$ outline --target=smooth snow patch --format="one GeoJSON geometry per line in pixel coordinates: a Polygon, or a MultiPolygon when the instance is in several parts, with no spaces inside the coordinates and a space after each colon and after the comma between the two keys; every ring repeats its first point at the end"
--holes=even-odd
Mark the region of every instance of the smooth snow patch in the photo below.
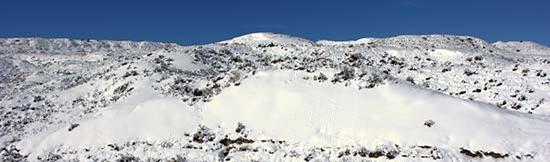
{"type": "Polygon", "coordinates": [[[399,57],[403,57],[403,56],[400,51],[392,50],[387,50],[386,53],[387,53],[391,56],[399,57]]]}
{"type": "Polygon", "coordinates": [[[327,145],[358,144],[375,146],[380,144],[393,143],[408,145],[428,145],[476,148],[497,151],[527,150],[535,148],[545,147],[550,140],[550,124],[545,121],[518,116],[518,114],[500,110],[493,106],[457,99],[434,92],[413,88],[409,85],[391,84],[383,85],[373,89],[359,90],[354,86],[344,87],[340,84],[322,83],[302,79],[306,74],[301,72],[287,71],[278,71],[274,72],[260,72],[256,75],[244,81],[241,86],[226,89],[207,104],[202,114],[211,127],[219,125],[226,128],[233,128],[240,122],[252,129],[261,131],[265,137],[296,142],[302,142],[314,145],[327,145]],[[428,120],[435,120],[435,125],[429,128],[423,124],[428,120]]]}
{"type": "Polygon", "coordinates": [[[433,51],[429,52],[429,54],[435,57],[442,58],[458,58],[464,55],[464,54],[458,51],[452,51],[444,49],[434,49],[433,51]]]}
{"type": "Polygon", "coordinates": [[[316,44],[325,45],[347,45],[362,44],[366,44],[374,42],[380,39],[376,38],[360,38],[362,39],[352,40],[342,41],[324,40],[320,40],[316,42],[316,44]]]}
{"type": "Polygon", "coordinates": [[[180,53],[169,53],[168,52],[167,57],[174,59],[172,63],[174,67],[175,67],[182,70],[188,70],[193,71],[208,68],[204,65],[199,63],[195,63],[194,60],[194,59],[191,55],[180,53]]]}

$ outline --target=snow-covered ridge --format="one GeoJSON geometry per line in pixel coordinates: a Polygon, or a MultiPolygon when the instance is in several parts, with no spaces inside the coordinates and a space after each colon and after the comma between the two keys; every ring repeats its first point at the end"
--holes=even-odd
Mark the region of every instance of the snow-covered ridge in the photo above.
{"type": "Polygon", "coordinates": [[[75,40],[60,38],[55,39],[35,38],[0,38],[0,53],[23,53],[27,52],[44,53],[52,53],[75,52],[86,53],[100,51],[110,51],[133,50],[151,51],[166,48],[176,47],[178,45],[171,43],[142,42],[126,41],[113,41],[91,40],[75,40]]]}
{"type": "MultiPolygon", "coordinates": [[[[271,44],[284,45],[310,46],[314,44],[321,45],[354,45],[365,44],[387,46],[412,47],[430,47],[463,49],[472,46],[475,48],[480,48],[490,50],[503,50],[507,52],[522,54],[529,54],[544,55],[550,53],[550,47],[545,46],[531,41],[512,41],[506,42],[498,41],[491,44],[481,39],[469,36],[445,35],[405,35],[383,38],[374,38],[368,37],[355,40],[343,41],[321,40],[315,42],[305,39],[282,34],[263,32],[265,33],[253,33],[218,42],[221,44],[231,44],[231,43],[267,46],[271,44]]],[[[143,41],[144,42],[124,41],[80,40],[74,40],[62,38],[51,39],[43,38],[0,38],[0,53],[21,52],[27,51],[48,52],[64,52],[68,51],[77,52],[90,52],[103,50],[105,51],[128,50],[137,50],[152,51],[167,48],[179,47],[174,43],[162,43],[143,41]]]]}
{"type": "Polygon", "coordinates": [[[375,38],[369,37],[346,41],[320,40],[315,42],[305,39],[282,34],[268,33],[251,33],[228,40],[222,41],[217,43],[228,44],[235,43],[242,44],[246,44],[255,46],[280,45],[284,46],[289,45],[306,46],[314,44],[324,46],[330,46],[369,45],[390,46],[404,48],[416,48],[420,47],[427,48],[441,48],[459,50],[463,50],[472,48],[486,51],[491,53],[496,52],[506,53],[535,54],[546,54],[550,53],[550,48],[543,45],[528,41],[514,42],[500,42],[491,43],[475,37],[470,36],[448,35],[435,34],[431,35],[402,35],[384,38],[375,38]]]}

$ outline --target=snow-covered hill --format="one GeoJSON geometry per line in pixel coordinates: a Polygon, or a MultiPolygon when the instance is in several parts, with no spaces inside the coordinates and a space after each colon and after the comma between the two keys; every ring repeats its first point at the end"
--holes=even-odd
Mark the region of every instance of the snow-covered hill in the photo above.
{"type": "Polygon", "coordinates": [[[474,37],[445,35],[414,35],[385,38],[365,38],[354,41],[311,41],[290,36],[270,33],[254,33],[216,43],[197,46],[180,46],[175,44],[143,42],[25,38],[0,39],[0,142],[2,161],[158,161],[387,161],[420,161],[429,160],[462,161],[548,161],[550,156],[550,77],[550,53],[547,47],[532,43],[497,42],[492,44],[474,37]]]}
{"type": "Polygon", "coordinates": [[[502,42],[501,41],[493,43],[493,45],[500,49],[507,50],[513,53],[531,55],[548,55],[550,52],[550,48],[546,46],[534,42],[528,41],[516,41],[502,42]]]}

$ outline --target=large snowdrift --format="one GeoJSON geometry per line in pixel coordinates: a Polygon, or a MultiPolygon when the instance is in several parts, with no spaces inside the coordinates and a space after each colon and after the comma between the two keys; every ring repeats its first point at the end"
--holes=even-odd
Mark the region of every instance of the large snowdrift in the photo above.
{"type": "Polygon", "coordinates": [[[241,86],[228,88],[207,105],[203,114],[208,121],[215,121],[223,126],[233,126],[240,122],[262,132],[269,138],[289,140],[297,142],[304,142],[314,145],[344,145],[355,144],[370,145],[374,146],[387,143],[395,143],[407,145],[427,145],[464,147],[505,152],[538,148],[544,148],[550,146],[550,129],[550,122],[523,116],[517,113],[501,110],[491,105],[457,99],[435,92],[419,89],[406,84],[398,84],[390,83],[371,89],[358,90],[354,85],[345,87],[341,84],[321,83],[303,79],[307,74],[289,71],[277,71],[275,72],[262,72],[243,82],[241,86]],[[427,127],[424,123],[431,120],[436,123],[431,127],[427,127]]]}

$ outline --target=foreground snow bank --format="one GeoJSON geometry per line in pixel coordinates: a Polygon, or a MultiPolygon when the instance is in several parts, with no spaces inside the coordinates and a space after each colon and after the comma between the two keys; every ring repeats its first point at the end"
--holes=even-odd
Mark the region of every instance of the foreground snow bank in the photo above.
{"type": "MultiPolygon", "coordinates": [[[[550,122],[517,113],[502,110],[490,105],[458,99],[431,91],[423,90],[403,83],[388,83],[369,89],[358,90],[354,82],[346,86],[340,83],[322,82],[310,80],[314,74],[295,71],[269,71],[259,73],[243,81],[240,85],[226,88],[210,102],[189,106],[180,100],[159,95],[146,83],[136,87],[136,92],[119,103],[112,105],[92,119],[81,121],[75,126],[60,128],[22,141],[19,146],[24,152],[39,155],[59,146],[78,148],[85,148],[113,143],[121,143],[134,140],[161,141],[182,138],[198,129],[200,125],[205,125],[215,132],[233,132],[236,125],[243,124],[253,133],[248,137],[252,140],[275,139],[305,146],[304,150],[311,147],[358,145],[369,147],[391,144],[397,144],[401,146],[433,146],[452,149],[465,148],[509,153],[526,152],[534,154],[538,158],[550,157],[550,122]]],[[[457,156],[459,152],[449,152],[450,155],[457,156]]]]}

